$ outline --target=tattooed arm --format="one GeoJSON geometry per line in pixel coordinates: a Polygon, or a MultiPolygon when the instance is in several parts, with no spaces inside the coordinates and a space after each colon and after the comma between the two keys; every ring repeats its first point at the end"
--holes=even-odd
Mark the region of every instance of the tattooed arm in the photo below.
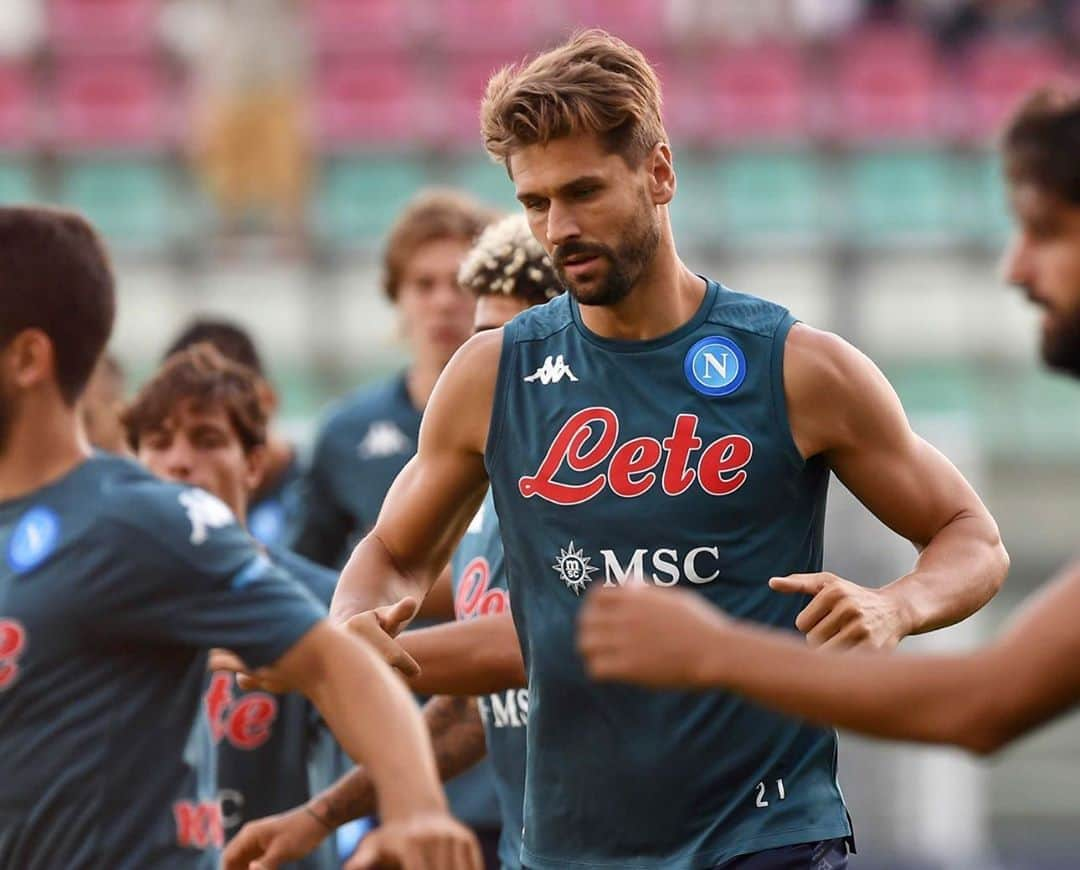
{"type": "MultiPolygon", "coordinates": [[[[279,862],[298,860],[311,853],[335,829],[348,822],[375,813],[376,797],[374,784],[367,770],[361,766],[351,771],[332,786],[313,798],[304,806],[246,824],[230,843],[223,856],[224,870],[246,870],[254,860],[274,866],[279,862]]],[[[465,771],[485,757],[486,747],[480,712],[473,697],[435,696],[424,707],[424,717],[430,731],[439,775],[444,782],[465,771]]]]}

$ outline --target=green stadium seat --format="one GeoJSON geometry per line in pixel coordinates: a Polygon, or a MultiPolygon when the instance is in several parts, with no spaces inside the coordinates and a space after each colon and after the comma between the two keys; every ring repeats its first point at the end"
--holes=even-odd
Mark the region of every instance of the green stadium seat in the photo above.
{"type": "Polygon", "coordinates": [[[735,154],[723,160],[718,167],[717,190],[723,236],[737,242],[806,242],[820,239],[829,229],[829,203],[824,193],[823,169],[816,157],[798,152],[756,152],[735,154]]]}
{"type": "Polygon", "coordinates": [[[429,182],[422,158],[406,158],[386,156],[362,156],[333,160],[323,167],[319,189],[315,203],[314,222],[318,235],[336,245],[348,247],[374,245],[386,233],[402,206],[429,182]]]}
{"type": "Polygon", "coordinates": [[[485,203],[508,212],[519,212],[521,208],[515,197],[515,189],[512,181],[508,178],[505,168],[484,157],[456,159],[450,166],[445,180],[448,184],[467,192],[485,203]]]}
{"type": "Polygon", "coordinates": [[[31,202],[37,198],[31,168],[20,161],[6,161],[0,162],[0,204],[11,204],[31,202]]]}
{"type": "Polygon", "coordinates": [[[955,163],[946,155],[935,152],[904,151],[864,154],[852,158],[845,167],[848,200],[843,225],[848,236],[863,244],[880,245],[948,241],[959,235],[962,204],[955,163]]]}
{"type": "Polygon", "coordinates": [[[670,207],[670,211],[675,237],[679,242],[704,244],[715,243],[720,240],[720,224],[717,162],[713,156],[690,153],[676,155],[677,191],[670,207]]]}
{"type": "Polygon", "coordinates": [[[173,241],[178,228],[179,200],[167,168],[152,160],[96,159],[71,163],[61,173],[59,199],[66,206],[82,212],[97,226],[111,245],[119,249],[144,251],[163,248],[173,241]]]}
{"type": "Polygon", "coordinates": [[[1012,230],[1013,224],[1009,210],[1004,178],[999,156],[993,152],[975,156],[967,160],[965,168],[970,180],[971,204],[967,211],[966,226],[973,238],[993,249],[999,248],[1012,230]]]}

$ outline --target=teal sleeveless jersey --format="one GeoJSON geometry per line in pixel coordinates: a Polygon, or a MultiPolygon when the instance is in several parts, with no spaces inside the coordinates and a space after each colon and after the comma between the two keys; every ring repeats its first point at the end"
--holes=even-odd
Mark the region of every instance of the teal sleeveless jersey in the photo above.
{"type": "MultiPolygon", "coordinates": [[[[481,697],[477,701],[482,718],[502,824],[499,846],[499,857],[505,870],[519,870],[520,858],[528,705],[528,689],[511,689],[481,697]]],[[[452,580],[456,619],[463,620],[506,612],[509,607],[502,541],[492,498],[489,493],[452,558],[452,580]]]]}
{"type": "Polygon", "coordinates": [[[569,294],[525,312],[506,326],[485,458],[503,537],[512,610],[525,657],[530,693],[522,864],[534,870],[573,868],[707,868],[732,857],[776,847],[850,835],[850,825],[836,778],[836,733],[770,712],[731,694],[660,692],[588,681],[575,645],[578,612],[590,587],[622,585],[637,577],[658,586],[690,588],[734,617],[789,630],[808,599],[771,592],[767,584],[771,576],[820,571],[828,469],[822,459],[803,460],[792,439],[782,384],[783,350],[793,319],[783,307],[709,283],[703,302],[693,319],[671,334],[649,341],[614,341],[589,332],[569,294]]]}

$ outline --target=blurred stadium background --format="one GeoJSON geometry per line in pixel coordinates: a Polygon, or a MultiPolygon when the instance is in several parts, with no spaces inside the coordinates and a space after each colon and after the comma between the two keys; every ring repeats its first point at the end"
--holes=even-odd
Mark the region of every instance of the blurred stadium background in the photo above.
{"type": "MultiPolygon", "coordinates": [[[[303,442],[330,399],[403,363],[394,316],[378,290],[380,243],[398,208],[425,184],[455,184],[496,205],[514,209],[511,184],[479,148],[476,105],[490,71],[585,25],[603,26],[642,48],[660,71],[680,178],[672,216],[685,260],[731,286],[782,301],[804,320],[843,334],[880,362],[918,425],[973,477],[1001,525],[1015,565],[1005,591],[977,620],[926,642],[962,646],[994,630],[1011,609],[1075,550],[1080,486],[1080,389],[1037,367],[1035,316],[1018,294],[1001,286],[995,269],[1010,228],[992,138],[1002,119],[1029,88],[1080,73],[1080,3],[1075,0],[878,0],[40,0],[0,0],[0,201],[60,202],[86,212],[109,238],[121,278],[122,308],[114,349],[135,382],[152,368],[170,335],[196,310],[230,314],[253,329],[285,398],[285,424],[303,442]]],[[[1070,718],[983,767],[955,755],[845,741],[843,775],[864,852],[855,867],[944,866],[1077,866],[1080,763],[1080,721],[1070,718]]],[[[832,568],[862,583],[882,583],[910,563],[910,552],[837,493],[829,528],[832,568]]]]}

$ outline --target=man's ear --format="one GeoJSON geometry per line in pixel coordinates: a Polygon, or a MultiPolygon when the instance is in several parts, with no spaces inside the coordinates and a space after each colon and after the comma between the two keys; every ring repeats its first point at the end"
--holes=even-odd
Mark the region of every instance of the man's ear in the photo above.
{"type": "Polygon", "coordinates": [[[11,381],[15,386],[27,389],[35,387],[55,377],[55,352],[51,339],[40,329],[32,328],[21,331],[12,338],[4,352],[5,364],[9,366],[11,381]]]}
{"type": "Polygon", "coordinates": [[[267,467],[268,453],[267,449],[263,444],[252,449],[247,453],[246,460],[247,464],[246,487],[249,494],[254,493],[262,483],[265,477],[267,467]]]}
{"type": "Polygon", "coordinates": [[[669,144],[661,142],[657,144],[646,158],[649,172],[649,180],[650,194],[654,205],[667,205],[673,199],[676,188],[676,179],[673,161],[673,157],[669,144]]]}

